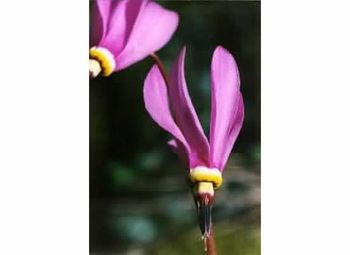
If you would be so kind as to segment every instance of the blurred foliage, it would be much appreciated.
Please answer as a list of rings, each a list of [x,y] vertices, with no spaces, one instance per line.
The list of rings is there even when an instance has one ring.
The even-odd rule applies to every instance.
[[[234,229],[230,226],[228,227],[224,225],[218,225],[217,227],[218,231],[216,231],[216,245],[218,254],[228,254],[251,255],[256,255],[260,254],[260,232],[256,229],[248,229],[244,228]],[[159,245],[155,248],[150,250],[148,254],[161,255],[167,254],[168,255],[180,255],[203,254],[203,242],[200,237],[198,239],[197,229],[193,230],[180,236],[175,240],[169,241]]]
[[[114,74],[109,77],[100,77],[90,81],[90,248],[92,254],[189,254],[201,254],[202,248],[193,202],[185,180],[187,170],[165,144],[170,137],[152,121],[144,109],[142,95],[143,81],[153,63],[151,59],[146,59],[123,71]],[[212,53],[217,45],[222,45],[233,54],[239,66],[241,81],[241,88],[245,104],[245,121],[240,135],[235,145],[233,154],[224,174],[225,182],[223,186],[217,193],[214,218],[219,254],[259,254],[260,245],[258,213],[244,224],[240,224],[255,208],[260,206],[260,20],[260,2],[248,1],[239,2],[231,1],[160,1],[161,5],[178,12],[180,16],[180,24],[172,40],[158,53],[168,68],[183,46],[187,45],[186,70],[186,77],[192,100],[207,134],[210,116],[210,65]],[[236,223],[223,224],[228,220],[235,220]]]

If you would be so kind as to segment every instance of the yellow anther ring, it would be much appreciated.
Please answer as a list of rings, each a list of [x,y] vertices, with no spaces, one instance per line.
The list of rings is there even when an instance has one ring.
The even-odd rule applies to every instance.
[[[190,175],[190,180],[195,183],[196,182],[209,182],[213,183],[214,187],[214,188],[218,188],[221,186],[222,182],[223,181],[221,172],[218,169],[214,168],[208,168],[203,166],[199,166],[192,169],[191,168]]]
[[[102,70],[102,75],[105,76],[109,76],[114,70],[116,65],[113,54],[107,49],[102,47],[92,47],[89,52],[90,58],[91,59],[95,59],[100,63]]]

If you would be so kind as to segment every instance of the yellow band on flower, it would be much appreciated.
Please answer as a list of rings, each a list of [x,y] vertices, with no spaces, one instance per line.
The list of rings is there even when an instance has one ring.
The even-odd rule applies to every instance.
[[[101,64],[102,71],[102,75],[105,76],[109,76],[114,70],[116,65],[113,54],[107,49],[102,47],[92,47],[89,52],[90,58],[95,59]]]
[[[190,180],[193,182],[210,182],[214,184],[214,188],[218,188],[221,186],[222,182],[223,181],[221,172],[218,169],[214,168],[208,168],[203,166],[199,166],[192,169],[191,168],[190,175]]]

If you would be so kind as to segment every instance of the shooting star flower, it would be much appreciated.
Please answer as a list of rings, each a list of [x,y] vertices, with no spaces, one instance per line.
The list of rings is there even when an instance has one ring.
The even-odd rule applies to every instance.
[[[157,51],[161,48],[170,40],[178,25],[178,14],[162,7],[157,3],[147,0],[96,0],[93,17],[90,54],[90,76],[95,77],[100,73],[104,76],[107,76],[114,72],[124,69],[137,62],[142,60],[151,54]]]
[[[173,138],[169,143],[172,148],[189,167],[189,178],[193,187],[195,201],[198,209],[201,231],[204,236],[209,235],[211,224],[211,210],[214,197],[214,189],[219,187],[222,182],[222,174],[234,144],[241,129],[244,117],[244,107],[242,95],[240,91],[240,80],[237,65],[232,55],[224,47],[218,46],[214,52],[211,65],[211,108],[210,131],[210,143],[205,135],[188,93],[184,68],[186,47],[182,50],[172,67],[169,86],[168,87],[158,67],[154,65],[146,77],[144,84],[144,100],[146,109],[154,121],[162,128],[171,134]]]

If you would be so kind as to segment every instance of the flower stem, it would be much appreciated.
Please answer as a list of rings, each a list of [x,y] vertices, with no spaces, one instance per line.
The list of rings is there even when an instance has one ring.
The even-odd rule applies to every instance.
[[[166,83],[167,87],[169,87],[170,81],[170,79],[165,67],[162,61],[157,54],[153,53],[149,55],[151,56],[149,57],[152,57],[155,62],[160,70],[161,73]]]
[[[209,255],[217,255],[216,248],[216,244],[215,242],[213,230],[211,230],[210,234],[206,237],[205,238],[205,246],[206,254]]]

